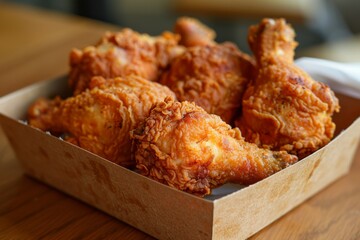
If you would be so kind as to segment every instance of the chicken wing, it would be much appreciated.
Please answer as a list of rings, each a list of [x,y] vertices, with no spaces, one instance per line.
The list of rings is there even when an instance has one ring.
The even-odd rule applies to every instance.
[[[186,35],[184,30],[180,33],[181,37],[186,36],[185,41],[191,39],[191,34],[195,34],[194,39],[207,39],[207,41],[203,40],[201,44],[186,44],[193,46],[186,49],[186,52],[176,57],[170,64],[169,70],[165,72],[161,78],[160,83],[164,84],[174,91],[179,101],[193,101],[210,113],[219,115],[222,119],[228,123],[232,123],[239,110],[243,93],[248,82],[252,77],[254,65],[253,60],[247,55],[243,53],[232,43],[228,43],[218,44],[205,34],[207,30],[195,30],[205,28],[196,21],[186,18],[176,25],[181,23],[182,29],[190,29]],[[191,40],[192,43],[200,41]]]
[[[163,102],[159,102],[153,107],[148,118],[136,129],[131,132],[131,136],[134,140],[136,167],[141,174],[180,190],[201,196],[210,194],[211,189],[228,182],[244,184],[250,184],[258,181],[284,168],[297,161],[297,157],[289,154],[285,151],[273,152],[269,150],[259,148],[254,144],[245,142],[238,128],[233,129],[216,115],[209,114],[200,107],[188,102],[175,102],[168,98]]]
[[[130,29],[126,28],[121,31],[116,33],[106,33],[98,43],[94,46],[88,46],[83,50],[73,49],[70,54],[70,63],[69,84],[74,91],[74,95],[78,94],[87,88],[90,81],[93,76],[102,76],[106,78],[110,78],[134,74],[145,78],[149,80],[156,81],[163,70],[174,57],[180,54],[184,51],[184,46],[178,46],[179,36],[168,32],[163,33],[161,36],[153,37],[146,34],[140,34]]]
[[[89,85],[89,89],[73,97],[62,100],[58,97],[53,100],[40,99],[31,106],[28,111],[28,124],[44,131],[49,131],[55,135],[62,135],[65,140],[123,166],[128,167],[133,165],[130,152],[131,146],[129,131],[135,128],[139,121],[143,120],[149,113],[150,108],[155,102],[164,100],[166,96],[175,97],[173,93],[166,87],[154,82],[149,81],[137,76],[128,76],[125,78],[105,79],[101,77],[94,77]]]
[[[256,79],[250,83],[243,97],[242,115],[236,123],[246,140],[274,150],[285,150],[302,158],[312,153],[329,142],[334,133],[335,125],[332,121],[332,114],[340,110],[338,100],[328,86],[314,80],[307,74],[295,65],[293,61],[296,44],[294,40],[295,34],[292,28],[282,19],[264,19],[259,25],[251,27],[249,31],[249,44],[256,58],[258,68]]]

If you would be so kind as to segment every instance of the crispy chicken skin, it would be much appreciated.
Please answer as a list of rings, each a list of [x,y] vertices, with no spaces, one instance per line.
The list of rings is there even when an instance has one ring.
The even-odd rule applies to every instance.
[[[70,54],[70,63],[69,84],[74,91],[74,95],[78,94],[87,88],[90,81],[93,76],[101,76],[106,78],[110,78],[134,74],[145,78],[149,80],[156,81],[161,73],[172,59],[184,51],[184,47],[178,44],[179,36],[166,31],[161,36],[153,37],[146,34],[141,34],[130,29],[126,28],[121,31],[116,33],[107,32],[95,46],[89,46],[81,50],[77,49],[73,49]]]
[[[146,80],[138,76],[128,76],[124,78],[105,79],[101,77],[94,77],[91,82],[88,89],[77,95],[63,100],[58,97],[53,100],[40,99],[31,106],[28,111],[28,124],[44,131],[50,131],[52,134],[65,136],[65,140],[116,163],[126,167],[132,166],[131,155],[131,143],[129,131],[135,128],[139,122],[147,116],[151,107],[155,102],[162,101],[168,96],[174,97],[174,95],[168,88],[157,83]]]
[[[235,45],[229,43],[225,44],[217,44],[205,46],[199,46],[190,48],[183,54],[174,59],[170,66],[169,70],[163,74],[160,82],[170,88],[176,95],[179,101],[193,101],[210,113],[218,115],[228,123],[232,123],[241,105],[241,99],[252,73],[253,66],[249,57],[239,51]]]
[[[186,52],[176,57],[170,64],[169,70],[165,72],[161,78],[160,83],[164,84],[174,91],[179,101],[193,101],[210,113],[218,115],[225,121],[231,124],[236,116],[241,105],[241,99],[247,84],[252,76],[254,65],[253,60],[247,55],[243,53],[237,48],[235,44],[229,43],[218,44],[205,34],[207,30],[202,24],[190,18],[180,19],[177,23],[177,28],[188,29],[189,36],[195,35],[195,38],[207,38],[200,45],[194,44],[191,47],[187,48]],[[186,31],[184,29],[180,34],[183,40]],[[195,32],[199,28],[199,35]],[[191,38],[187,36],[185,39]]]
[[[186,47],[190,47],[204,45],[208,45],[208,44],[213,42],[216,36],[216,35],[215,31],[206,26],[196,19],[187,17],[180,17],[176,22],[174,28],[174,32],[180,35],[181,39],[180,40],[180,44],[184,45]]]
[[[255,143],[260,146],[276,150],[285,150],[302,158],[312,153],[329,142],[333,136],[335,128],[332,118],[333,113],[339,111],[338,99],[327,85],[316,81],[294,64],[294,50],[297,44],[294,40],[295,34],[292,28],[282,19],[265,19],[258,25],[250,27],[248,41],[256,59],[258,68],[255,80],[250,83],[243,97],[242,115],[236,122],[246,140]]]
[[[167,185],[200,196],[210,194],[211,189],[219,186],[227,182],[246,184],[254,183],[284,168],[297,161],[297,157],[289,154],[285,151],[273,152],[269,150],[259,148],[254,144],[245,142],[238,128],[233,129],[216,115],[209,114],[200,107],[188,102],[176,102],[168,98],[161,102],[157,103],[152,109],[148,118],[136,129],[131,132],[131,136],[134,140],[134,156],[138,171],[142,174]]]

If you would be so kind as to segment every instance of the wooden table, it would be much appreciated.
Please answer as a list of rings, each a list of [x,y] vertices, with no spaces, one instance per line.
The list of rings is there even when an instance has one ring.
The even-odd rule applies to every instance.
[[[24,175],[22,170],[2,131],[0,129],[0,239],[78,239],[82,238],[93,239],[152,239],[152,237],[85,204]],[[1,3],[0,12],[0,96],[34,82],[48,79],[66,73],[68,52],[73,47],[82,47],[95,42],[104,31],[117,29],[117,27],[71,16],[60,15],[39,10]],[[351,172],[283,217],[252,237],[254,239],[360,239],[360,152],[358,148],[354,161]],[[360,106],[354,106],[358,109],[352,111],[351,115],[341,116],[349,121],[360,114]],[[353,109],[352,99],[346,99],[342,103],[344,109]]]

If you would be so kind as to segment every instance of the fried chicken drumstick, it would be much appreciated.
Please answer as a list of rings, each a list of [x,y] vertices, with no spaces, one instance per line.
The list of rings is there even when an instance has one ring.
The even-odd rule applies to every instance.
[[[189,47],[205,45],[212,44],[216,36],[216,35],[215,31],[206,26],[196,19],[187,17],[180,17],[176,22],[174,28],[174,32],[180,35],[180,42],[178,42],[186,47]]]
[[[176,22],[175,32],[180,33],[182,43],[189,47],[184,53],[174,58],[170,65],[169,70],[165,72],[161,78],[160,82],[170,88],[176,95],[179,101],[193,101],[210,113],[219,115],[222,119],[228,123],[232,123],[239,110],[241,103],[241,99],[247,85],[253,73],[254,66],[253,61],[249,56],[241,52],[233,43],[227,43],[219,44],[213,41],[213,35],[211,31],[196,20],[189,18],[181,18]]]
[[[70,65],[69,84],[74,91],[74,95],[78,94],[87,88],[90,81],[93,76],[101,76],[107,78],[111,78],[121,76],[125,76],[133,74],[143,77],[149,80],[156,81],[161,73],[167,66],[172,59],[184,51],[184,46],[178,46],[179,36],[165,31],[161,36],[153,37],[146,34],[141,34],[125,27],[122,31],[115,33],[106,33],[98,43],[94,46],[89,46],[81,50],[77,49],[73,49],[70,54]]]
[[[125,78],[105,79],[101,77],[94,77],[89,85],[89,89],[75,96],[63,100],[58,97],[53,100],[41,99],[37,100],[28,110],[28,121],[30,125],[45,131],[49,131],[55,135],[65,135],[65,140],[123,166],[128,167],[133,165],[130,152],[131,148],[131,143],[129,131],[135,128],[139,122],[147,116],[151,107],[155,102],[164,100],[165,97],[170,96],[175,97],[173,93],[166,87],[154,82],[149,81],[137,76],[129,76]]]
[[[259,148],[254,144],[245,142],[238,128],[233,129],[216,115],[209,114],[200,107],[188,102],[175,102],[168,98],[163,102],[159,102],[153,107],[149,116],[137,129],[131,132],[131,136],[134,140],[136,166],[141,174],[178,189],[200,196],[210,194],[211,189],[228,182],[244,184],[250,184],[258,181],[296,162],[298,158],[283,151],[275,152]]]
[[[242,115],[236,123],[246,140],[255,143],[260,146],[276,150],[285,150],[302,158],[312,153],[329,142],[334,133],[335,125],[332,121],[332,114],[340,110],[338,100],[327,85],[316,81],[294,64],[294,50],[296,46],[294,39],[295,34],[292,28],[282,19],[275,20],[271,19],[264,19],[259,25],[250,27],[249,34],[249,44],[256,58],[258,68],[256,79],[250,83],[243,97]]]

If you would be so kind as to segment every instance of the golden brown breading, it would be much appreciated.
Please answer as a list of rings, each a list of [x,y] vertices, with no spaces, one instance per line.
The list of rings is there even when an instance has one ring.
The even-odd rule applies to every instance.
[[[152,109],[148,118],[135,130],[131,132],[131,136],[134,140],[136,166],[141,174],[178,189],[200,196],[210,194],[211,189],[219,186],[227,182],[231,182],[243,184],[250,184],[265,178],[297,161],[297,157],[289,154],[284,151],[276,152],[259,148],[254,144],[245,142],[238,128],[233,129],[216,115],[209,114],[201,108],[192,103],[186,102],[175,102],[169,98],[164,101],[157,103]]]
[[[227,42],[228,43],[219,44],[214,41],[215,36],[215,32],[195,19],[183,17],[176,22],[175,31],[180,34],[182,44],[188,47],[185,53],[174,58],[170,65],[169,70],[165,72],[161,78],[160,82],[174,91],[179,101],[193,101],[210,113],[219,115],[226,122],[232,124],[235,117],[240,109],[242,96],[248,82],[252,77],[254,73],[254,62],[252,58],[238,49],[235,44]]]
[[[193,101],[210,113],[219,115],[225,121],[231,124],[240,109],[242,96],[246,86],[252,76],[254,67],[251,58],[239,50],[235,45],[230,43],[218,44],[215,43],[210,45],[199,46],[188,48],[186,52],[173,60],[168,71],[164,73],[159,82],[169,87],[176,95],[179,101]]]
[[[111,161],[126,167],[133,165],[130,152],[131,146],[129,131],[135,128],[139,122],[147,116],[152,105],[157,102],[162,100],[167,96],[175,97],[173,93],[166,87],[154,82],[149,81],[137,76],[128,76],[124,78],[106,79],[99,77],[94,77],[90,84],[90,88],[74,97],[71,97],[64,100],[57,98],[53,100],[40,99],[31,106],[28,111],[28,120],[30,125],[45,131],[49,131],[54,134],[58,135],[65,134],[66,140]]]
[[[256,80],[250,83],[243,97],[242,115],[236,124],[240,129],[246,140],[274,150],[285,150],[302,158],[312,153],[329,142],[334,133],[335,125],[332,121],[333,111],[339,111],[339,105],[338,100],[328,86],[314,80],[307,74],[296,66],[293,61],[296,44],[294,40],[295,33],[291,27],[282,19],[275,20],[271,19],[264,19],[259,25],[251,27],[249,33],[249,44],[256,58],[258,66]]]
[[[106,33],[98,43],[94,46],[89,46],[82,50],[75,49],[70,52],[70,64],[69,83],[75,95],[83,91],[87,88],[90,81],[93,76],[101,76],[106,78],[110,78],[134,74],[145,78],[149,80],[156,81],[160,74],[167,66],[170,61],[176,56],[180,54],[184,51],[184,47],[177,45],[180,37],[167,31],[160,36],[152,37],[146,34],[141,34],[125,27],[122,31],[115,33]]]
[[[183,46],[190,47],[204,45],[212,44],[216,36],[216,35],[215,31],[206,26],[196,19],[187,17],[180,17],[176,22],[174,28],[174,32],[180,35],[181,39],[180,40],[180,44],[185,45]]]

